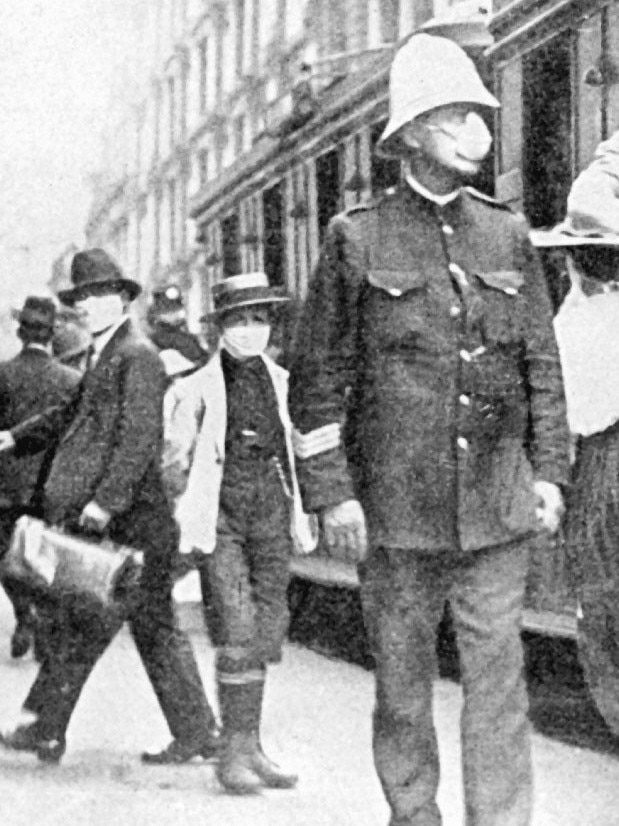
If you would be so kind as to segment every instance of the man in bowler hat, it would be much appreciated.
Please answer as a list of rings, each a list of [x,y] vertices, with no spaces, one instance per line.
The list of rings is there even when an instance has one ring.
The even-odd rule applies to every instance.
[[[470,60],[454,42],[423,33],[412,36],[395,55],[390,80],[390,117],[379,150],[404,162],[405,176],[397,188],[332,219],[310,289],[291,366],[291,413],[301,434],[297,446],[307,507],[323,511],[326,538],[335,551],[359,558],[363,612],[376,662],[376,693],[373,734],[374,762],[391,811],[390,826],[438,826],[442,821],[436,798],[439,779],[439,757],[432,717],[432,680],[436,670],[436,629],[446,599],[450,600],[461,658],[464,701],[461,730],[466,826],[527,826],[531,815],[531,771],[527,705],[519,627],[527,566],[526,538],[541,529],[556,530],[562,508],[561,486],[568,478],[568,439],[561,375],[545,282],[528,239],[526,222],[496,201],[464,185],[480,168],[492,141],[482,116],[498,106]],[[336,428],[343,421],[346,427],[341,441]]]
[[[6,748],[35,752],[42,761],[57,762],[65,751],[67,726],[82,689],[92,669],[126,619],[174,740],[162,753],[142,755],[146,762],[169,763],[185,762],[195,756],[213,757],[216,749],[215,722],[205,694],[189,642],[177,626],[173,609],[171,567],[177,544],[177,530],[162,486],[160,467],[162,441],[162,399],[167,378],[154,347],[138,333],[128,313],[130,303],[140,293],[140,285],[124,276],[116,263],[101,248],[76,253],[71,266],[72,288],[59,293],[61,300],[84,312],[94,339],[88,367],[72,400],[0,433],[0,449],[13,448],[15,457],[30,454],[57,438],[58,442],[43,489],[42,506],[45,522],[94,535],[107,534],[112,540],[144,551],[144,566],[137,592],[124,612],[103,618],[88,611],[78,600],[68,599],[49,608],[55,633],[50,635],[56,643],[43,662],[23,707],[27,719],[1,738]]]
[[[30,416],[41,412],[50,405],[58,404],[68,397],[79,380],[79,373],[59,363],[52,355],[51,343],[57,314],[54,301],[50,297],[28,296],[22,309],[13,313],[19,324],[17,334],[22,343],[22,350],[14,357],[0,363],[0,430],[8,429]],[[41,451],[23,460],[18,460],[12,455],[0,455],[0,555],[6,550],[15,520],[26,510],[35,507],[34,499],[45,453]],[[36,625],[31,596],[24,584],[8,576],[4,576],[3,586],[13,605],[17,625],[11,638],[11,655],[15,658],[24,656],[30,647]]]

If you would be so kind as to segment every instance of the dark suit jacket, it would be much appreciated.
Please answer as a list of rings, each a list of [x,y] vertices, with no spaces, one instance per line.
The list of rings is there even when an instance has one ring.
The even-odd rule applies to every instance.
[[[51,405],[58,405],[70,397],[80,378],[79,372],[65,366],[41,349],[25,346],[17,356],[0,364],[0,430],[8,430],[27,418],[41,412]],[[19,508],[29,504],[32,499],[44,454],[39,453],[20,460],[10,454],[0,454],[0,509]]]
[[[31,451],[55,438],[59,439],[43,491],[43,508],[46,522],[72,527],[86,504],[92,500],[112,514],[109,530],[112,539],[154,553],[167,552],[174,547],[176,532],[174,521],[165,497],[160,472],[162,441],[162,402],[166,381],[163,365],[153,345],[135,330],[131,321],[127,320],[116,332],[104,348],[95,366],[87,371],[76,393],[68,404],[52,408],[13,429],[17,454]]]

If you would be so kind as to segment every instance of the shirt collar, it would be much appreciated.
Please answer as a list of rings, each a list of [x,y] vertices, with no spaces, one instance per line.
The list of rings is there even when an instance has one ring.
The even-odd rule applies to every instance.
[[[413,175],[409,167],[405,173],[405,179],[408,185],[416,192],[424,198],[436,204],[441,207],[443,207],[455,200],[460,195],[460,189],[457,189],[452,192],[442,195],[437,194],[431,191],[418,181]]]
[[[94,335],[92,344],[94,353],[98,357],[102,352],[104,348],[114,335],[119,328],[126,322],[129,317],[126,313],[118,322],[99,335]]]
[[[40,351],[48,355],[50,354],[50,350],[49,346],[34,342],[32,342],[25,345],[24,350],[35,350]]]

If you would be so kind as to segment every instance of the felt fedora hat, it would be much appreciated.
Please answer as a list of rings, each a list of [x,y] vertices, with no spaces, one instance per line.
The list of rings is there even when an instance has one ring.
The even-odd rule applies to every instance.
[[[283,288],[269,286],[267,275],[263,272],[252,272],[229,277],[214,285],[212,289],[212,296],[214,311],[210,317],[217,317],[237,308],[255,305],[264,305],[275,306],[287,303],[291,300]]]
[[[71,276],[72,288],[59,291],[58,296],[63,303],[70,304],[104,287],[127,292],[131,301],[135,299],[141,291],[139,283],[125,277],[120,268],[111,256],[102,249],[95,248],[79,252],[74,256],[71,266]]]
[[[11,314],[20,324],[28,326],[36,326],[53,328],[56,318],[56,306],[53,300],[47,297],[33,296],[28,296],[25,300],[22,310],[13,309]]]
[[[575,179],[568,195],[565,219],[553,228],[531,230],[530,238],[534,246],[541,248],[558,247],[581,247],[588,246],[619,247],[619,130],[607,140],[598,145],[592,162]]]

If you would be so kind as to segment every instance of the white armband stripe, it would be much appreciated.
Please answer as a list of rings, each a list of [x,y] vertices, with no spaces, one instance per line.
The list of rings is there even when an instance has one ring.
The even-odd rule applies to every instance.
[[[293,430],[292,439],[295,456],[301,459],[306,459],[326,451],[337,448],[341,442],[341,426],[337,423],[333,423],[301,435],[297,430]]]

